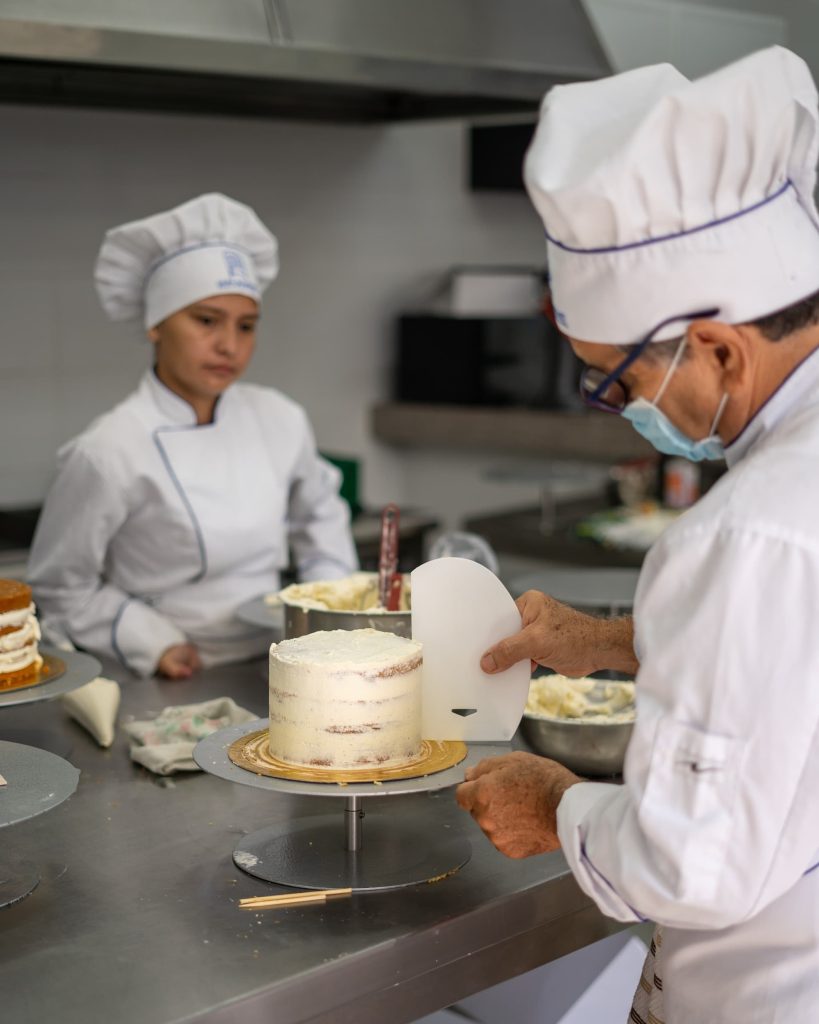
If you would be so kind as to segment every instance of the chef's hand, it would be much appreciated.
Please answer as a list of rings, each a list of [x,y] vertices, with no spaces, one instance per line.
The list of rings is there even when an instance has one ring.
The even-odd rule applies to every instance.
[[[633,648],[633,626],[631,618],[603,619],[582,613],[538,591],[529,590],[516,601],[522,620],[522,631],[502,640],[486,652],[481,659],[481,668],[488,673],[500,672],[522,660],[530,659],[532,670],[538,665],[550,668],[559,673],[576,678],[604,668],[635,674],[639,666]]]
[[[159,674],[171,679],[187,679],[196,671],[201,668],[201,663],[196,646],[190,644],[179,644],[167,648],[160,657],[157,668]]]
[[[561,845],[557,834],[556,811],[563,794],[569,787],[582,780],[557,762],[521,751],[486,759],[466,771],[464,783],[456,789],[457,804],[469,812],[496,848],[510,858],[522,858],[558,849]]]

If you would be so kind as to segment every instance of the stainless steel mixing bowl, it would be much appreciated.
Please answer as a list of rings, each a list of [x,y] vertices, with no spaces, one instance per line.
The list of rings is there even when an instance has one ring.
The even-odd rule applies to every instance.
[[[339,611],[309,608],[284,602],[284,637],[288,639],[321,630],[329,630],[342,629],[349,630],[370,628],[393,633],[409,638],[412,636],[411,615],[410,611],[389,612],[355,611]]]
[[[584,776],[611,776],[621,774],[626,751],[634,725],[633,721],[608,723],[590,722],[577,719],[553,719],[524,714],[521,725],[523,736],[534,751],[561,763],[574,772]]]

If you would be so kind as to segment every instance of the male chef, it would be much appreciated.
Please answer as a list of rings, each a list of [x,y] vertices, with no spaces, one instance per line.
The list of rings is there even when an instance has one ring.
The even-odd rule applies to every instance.
[[[691,83],[669,65],[642,68],[600,81],[554,88],[546,97],[524,170],[529,193],[545,225],[555,318],[586,367],[581,387],[589,403],[625,417],[661,451],[694,459],[726,457],[729,472],[653,546],[642,569],[632,621],[595,621],[532,591],[521,598],[522,630],[486,653],[481,665],[490,673],[526,658],[575,677],[603,667],[636,671],[638,714],[621,785],[587,782],[555,762],[521,753],[484,761],[469,771],[457,797],[501,851],[516,858],[561,848],[579,884],[606,914],[622,921],[653,920],[661,927],[630,1020],[686,1024],[808,1024],[819,1019],[819,519],[819,222],[813,198],[819,142],[816,89],[805,63],[790,51],[775,46]]]

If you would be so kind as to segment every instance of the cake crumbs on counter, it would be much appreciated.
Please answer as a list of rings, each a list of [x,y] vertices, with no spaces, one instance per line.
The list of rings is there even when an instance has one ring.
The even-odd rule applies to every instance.
[[[426,880],[426,884],[432,884],[437,883],[455,874],[460,868],[456,867],[442,874],[433,877]]]

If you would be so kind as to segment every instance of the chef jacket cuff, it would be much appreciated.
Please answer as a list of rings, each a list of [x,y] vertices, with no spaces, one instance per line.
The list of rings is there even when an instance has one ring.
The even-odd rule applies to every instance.
[[[563,852],[576,879],[582,890],[593,899],[604,914],[620,921],[644,921],[644,917],[628,904],[616,890],[616,879],[606,877],[598,865],[594,864],[587,851],[586,837],[593,830],[596,811],[607,805],[611,799],[620,793],[621,787],[608,783],[583,782],[572,786],[565,792],[557,809],[557,829]]]
[[[144,677],[153,676],[161,656],[169,647],[188,642],[185,634],[157,611],[137,599],[129,598],[122,603],[112,623],[111,632],[111,645],[118,658],[131,670]]]

